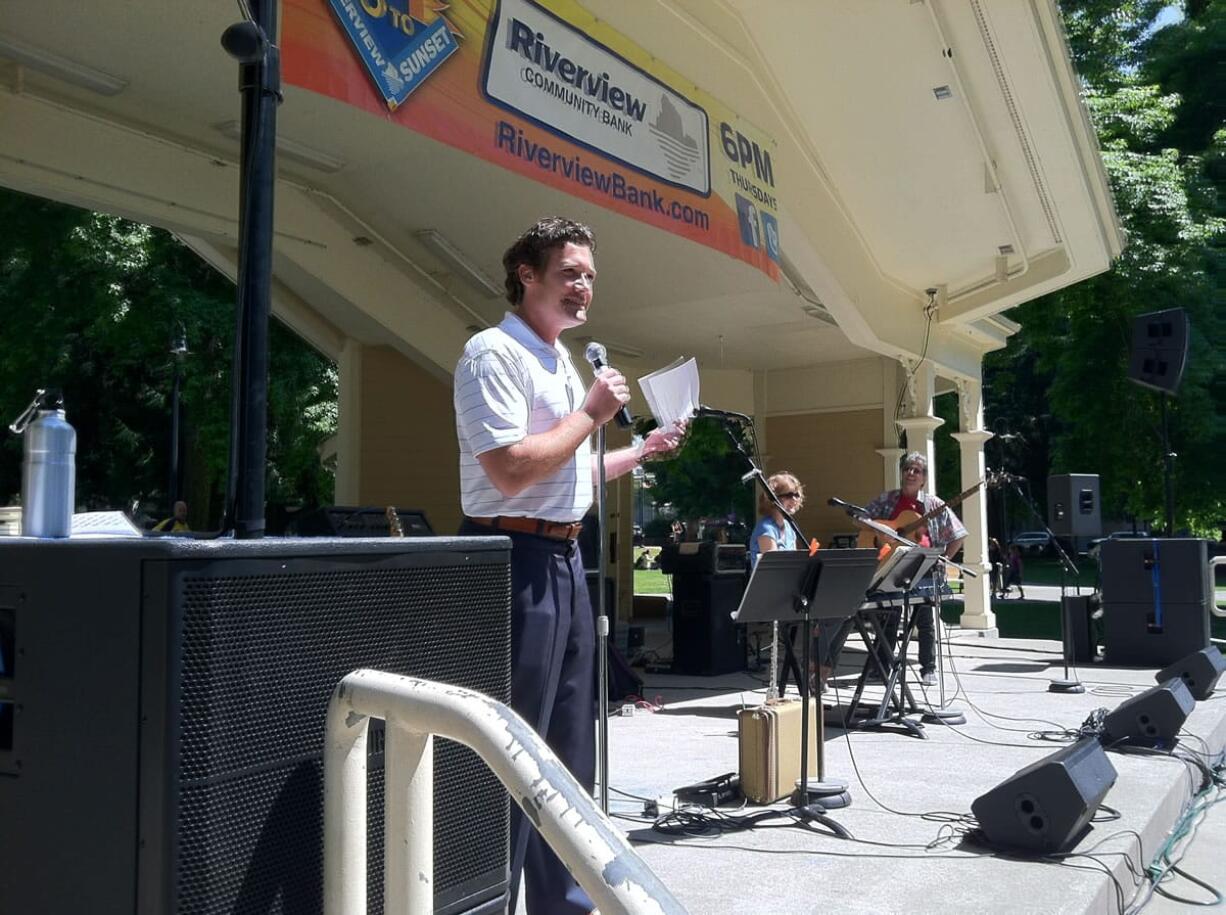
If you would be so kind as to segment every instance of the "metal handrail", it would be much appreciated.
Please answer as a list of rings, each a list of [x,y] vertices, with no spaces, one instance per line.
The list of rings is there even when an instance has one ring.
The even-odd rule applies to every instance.
[[[433,735],[437,735],[468,746],[482,758],[603,913],[683,915],[682,907],[534,730],[509,707],[478,692],[422,679],[365,669],[349,673],[337,686],[329,703],[324,761],[325,915],[365,915],[367,903],[366,745],[370,718],[385,719],[385,907],[388,912],[430,912],[433,906]]]
[[[1226,565],[1226,556],[1216,556],[1209,559],[1210,567],[1210,589],[1211,599],[1210,608],[1212,613],[1216,616],[1226,618],[1226,608],[1219,604],[1216,597],[1216,568],[1221,565]]]

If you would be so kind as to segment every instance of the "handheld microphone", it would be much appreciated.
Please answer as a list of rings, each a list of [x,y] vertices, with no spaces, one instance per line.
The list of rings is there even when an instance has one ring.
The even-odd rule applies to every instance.
[[[592,366],[595,373],[606,367],[607,352],[605,347],[597,342],[592,341],[587,344],[585,351],[585,358]],[[624,428],[630,427],[633,421],[632,417],[627,407],[623,405],[615,415],[614,419],[619,427]]]

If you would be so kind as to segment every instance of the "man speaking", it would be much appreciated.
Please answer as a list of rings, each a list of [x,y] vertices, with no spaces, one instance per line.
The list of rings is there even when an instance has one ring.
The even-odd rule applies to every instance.
[[[454,398],[459,446],[464,535],[506,535],[512,540],[512,708],[537,730],[580,783],[592,791],[595,765],[595,643],[592,613],[576,539],[582,518],[593,501],[593,483],[598,471],[589,438],[631,399],[623,374],[609,367],[601,368],[587,391],[558,335],[587,321],[596,276],[593,233],[587,226],[555,216],[530,227],[504,254],[506,296],[513,308],[499,325],[470,338],[454,372]],[[590,912],[593,903],[516,807],[512,808],[512,907],[516,901],[520,872],[526,868],[526,898],[529,913]],[[681,431],[656,429],[641,444],[609,452],[604,463],[608,480],[624,475],[649,456],[676,448]]]

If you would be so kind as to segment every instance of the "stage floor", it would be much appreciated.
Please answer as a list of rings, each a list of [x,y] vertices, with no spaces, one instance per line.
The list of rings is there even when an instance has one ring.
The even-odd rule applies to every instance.
[[[1200,776],[1189,764],[1169,758],[1108,754],[1120,777],[1102,802],[1120,813],[1114,821],[1104,811],[1063,862],[1007,859],[964,843],[949,815],[968,814],[973,800],[1025,766],[1066,745],[1034,739],[1032,733],[1077,728],[1096,708],[1108,709],[1154,685],[1153,670],[1085,666],[1076,673],[1087,689],[1083,694],[1049,693],[1048,681],[1064,676],[1057,642],[989,639],[953,628],[945,652],[945,693],[949,705],[965,713],[968,723],[954,727],[929,724],[922,740],[898,731],[844,731],[829,711],[825,735],[826,775],[848,781],[853,804],[830,814],[856,841],[838,839],[818,826],[795,826],[783,817],[751,830],[707,835],[667,835],[652,829],[640,798],[671,797],[672,789],[738,770],[737,710],[761,703],[766,688],[759,674],[746,673],[707,678],[648,674],[643,694],[662,708],[609,719],[610,809],[646,861],[691,913],[907,912],[1118,912],[1135,897],[1136,873],[1148,865],[1201,784]],[[1180,747],[1220,761],[1226,741],[1226,682],[1210,700],[1198,702],[1186,724]],[[1226,804],[1201,824],[1184,865],[1194,875],[1222,888],[1226,881],[1220,850],[1226,839]],[[851,683],[864,647],[852,638],[843,657],[841,683]],[[1211,896],[1179,877],[1165,886],[1176,894],[1200,900]],[[662,625],[648,627],[647,644],[666,657],[668,632]],[[1185,911],[1187,906],[1155,897],[1149,911]],[[826,693],[828,705],[850,700],[850,688]],[[928,687],[927,701],[939,705],[940,688]],[[720,809],[739,816],[764,808]]]

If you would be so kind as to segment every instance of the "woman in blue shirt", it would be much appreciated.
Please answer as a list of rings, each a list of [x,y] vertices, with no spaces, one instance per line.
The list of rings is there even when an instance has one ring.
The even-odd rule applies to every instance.
[[[758,506],[761,517],[750,536],[749,547],[749,565],[751,572],[760,554],[778,549],[793,550],[797,547],[796,533],[785,516],[763,493],[759,493]],[[794,515],[803,504],[803,487],[795,476],[784,471],[771,475],[767,481],[769,487],[783,506],[788,515]],[[779,624],[775,622],[772,626],[772,644],[770,662],[770,673],[767,696],[768,701],[779,697],[776,682],[778,663],[777,651],[779,635]]]
[[[771,503],[764,494],[760,493],[758,499],[758,508],[762,516],[752,532],[749,544],[750,566],[754,566],[760,553],[780,549],[797,549],[796,534],[784,514]],[[789,515],[794,515],[802,507],[804,499],[803,487],[796,477],[785,471],[774,474],[768,478],[768,485]]]

